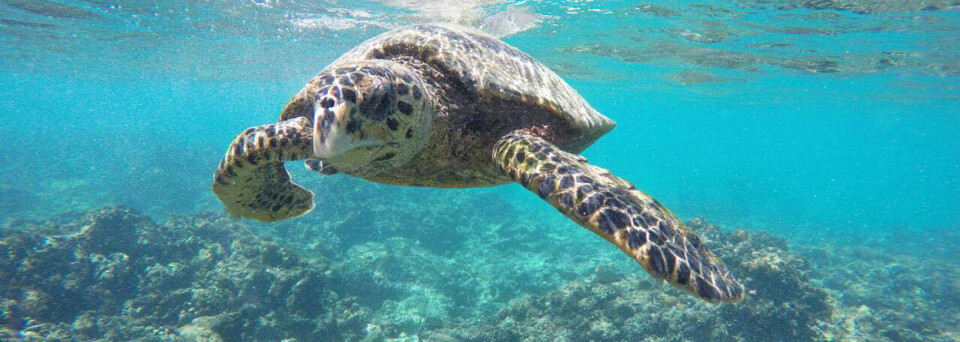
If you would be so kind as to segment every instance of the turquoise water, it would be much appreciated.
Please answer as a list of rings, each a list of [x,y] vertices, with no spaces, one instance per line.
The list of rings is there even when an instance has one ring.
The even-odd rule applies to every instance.
[[[725,233],[738,229],[782,237],[806,266],[797,272],[832,299],[835,323],[822,316],[817,335],[766,336],[775,340],[823,340],[956,341],[959,312],[941,305],[960,302],[956,265],[960,202],[960,4],[948,2],[852,1],[619,2],[581,1],[371,1],[218,1],[198,2],[2,0],[0,10],[0,226],[10,232],[120,204],[162,223],[172,216],[224,211],[209,187],[218,160],[235,135],[248,127],[273,122],[286,102],[322,68],[351,47],[392,27],[443,20],[486,29],[555,70],[600,112],[618,122],[618,127],[583,153],[592,162],[630,180],[686,220],[697,217],[719,225]],[[465,190],[414,189],[370,184],[341,175],[321,178],[288,162],[294,178],[318,194],[318,207],[309,217],[272,225],[243,221],[244,228],[310,258],[324,257],[335,285],[340,274],[363,273],[337,264],[378,248],[409,252],[411,243],[425,250],[408,253],[470,272],[418,278],[424,260],[410,259],[380,284],[391,290],[349,292],[371,313],[357,322],[368,338],[471,340],[448,330],[470,322],[508,317],[518,322],[531,307],[513,301],[524,296],[546,296],[583,279],[596,279],[595,265],[611,262],[619,273],[646,285],[648,277],[629,260],[517,185]],[[450,288],[432,280],[458,277],[504,291],[476,300],[476,287]],[[451,301],[397,304],[412,288],[427,289]],[[897,336],[888,331],[909,319],[882,310],[906,311],[923,326]],[[467,229],[481,230],[452,245],[431,235]],[[455,255],[507,250],[500,261],[492,256],[464,264]],[[520,328],[497,339],[554,340]],[[319,334],[333,340],[364,338],[344,327]],[[26,325],[6,314],[3,325],[26,340]],[[892,281],[895,267],[908,268],[911,286]],[[420,320],[400,324],[385,318],[416,311]],[[510,240],[512,235],[547,239],[527,254],[530,242]],[[919,265],[927,257],[937,257],[937,277]],[[546,248],[575,253],[575,258],[536,254]],[[173,331],[192,323],[189,317],[163,323]],[[578,330],[557,318],[556,331]],[[659,287],[650,290],[684,296],[680,291]],[[698,310],[725,310],[690,302]],[[505,242],[485,244],[492,233]],[[828,274],[850,272],[841,282]],[[873,290],[862,284],[890,281]],[[495,265],[506,263],[500,280]],[[718,322],[733,324],[736,314]],[[706,334],[719,341],[733,337]],[[124,339],[87,334],[87,338]],[[912,304],[891,303],[897,297]]]

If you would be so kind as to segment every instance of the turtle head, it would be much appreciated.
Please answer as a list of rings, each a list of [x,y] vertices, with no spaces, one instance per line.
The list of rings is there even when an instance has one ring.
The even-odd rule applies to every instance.
[[[370,61],[327,68],[319,77],[323,86],[319,89],[314,106],[314,151],[317,157],[344,173],[361,176],[381,173],[404,165],[422,150],[430,134],[433,109],[421,78],[406,66],[390,61]]]

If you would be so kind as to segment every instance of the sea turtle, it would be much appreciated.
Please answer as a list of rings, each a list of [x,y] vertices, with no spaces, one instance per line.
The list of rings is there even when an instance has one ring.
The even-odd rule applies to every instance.
[[[490,186],[518,182],[579,224],[606,239],[639,262],[650,273],[711,302],[741,300],[744,290],[728,270],[672,212],[628,181],[612,175],[610,171],[590,164],[578,154],[615,126],[613,121],[597,112],[559,76],[528,55],[478,30],[445,24],[408,26],[381,34],[352,49],[321,71],[285,106],[278,123],[249,128],[234,139],[214,175],[213,190],[231,214],[268,222],[300,216],[314,208],[313,193],[292,182],[283,162],[305,159],[307,168],[324,174],[341,173],[375,182],[399,185],[458,188]]]

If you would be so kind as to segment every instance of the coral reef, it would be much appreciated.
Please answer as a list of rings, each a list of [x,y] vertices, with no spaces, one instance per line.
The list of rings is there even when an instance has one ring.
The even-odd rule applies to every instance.
[[[824,287],[833,293],[838,307],[836,337],[853,340],[876,341],[960,341],[960,263],[955,257],[960,254],[960,235],[954,230],[943,229],[924,232],[896,229],[886,234],[871,234],[854,242],[839,243],[834,241],[798,248],[798,253],[820,267],[812,269],[811,276],[820,280]]]
[[[216,341],[301,339],[310,340],[362,330],[363,326],[350,315],[350,299],[337,298],[336,293],[324,290],[326,265],[323,259],[304,260],[274,243],[255,237],[234,220],[208,215],[174,218],[159,226],[141,215],[123,207],[112,207],[93,213],[71,224],[30,228],[23,231],[5,231],[0,243],[0,322],[4,326],[0,339],[39,339],[55,341],[88,340],[195,340]]]
[[[512,340],[537,341],[623,341],[643,337],[645,341],[693,341],[722,340],[755,341],[807,341],[821,339],[821,331],[832,314],[828,293],[814,285],[806,275],[810,265],[790,253],[784,241],[763,233],[751,233],[741,230],[725,233],[701,220],[692,220],[689,225],[704,237],[722,259],[726,260],[732,271],[740,276],[750,293],[747,299],[735,305],[716,306],[703,303],[677,289],[671,289],[642,275],[621,273],[609,264],[601,264],[587,277],[574,280],[558,290],[539,296],[522,298],[503,310],[494,322],[470,323],[460,327],[443,329],[437,333],[467,341]]]
[[[364,215],[314,216],[274,225],[252,225],[218,214],[205,213],[174,217],[158,224],[127,208],[112,207],[86,214],[62,216],[50,222],[1,231],[0,244],[0,340],[285,341],[626,341],[956,341],[960,276],[954,256],[956,233],[944,232],[940,239],[909,231],[909,249],[891,252],[882,249],[905,236],[878,237],[847,245],[820,243],[789,246],[787,241],[759,231],[726,230],[696,218],[688,223],[743,282],[749,293],[741,303],[711,306],[647,276],[628,258],[567,221],[520,214],[494,194],[449,192],[430,198],[446,204],[432,208],[407,199],[424,197],[420,190],[403,190],[363,202],[345,201],[330,205],[342,213],[365,208]]]

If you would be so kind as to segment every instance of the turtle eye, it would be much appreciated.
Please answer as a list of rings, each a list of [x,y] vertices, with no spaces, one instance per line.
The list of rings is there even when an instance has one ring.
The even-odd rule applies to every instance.
[[[362,115],[367,118],[372,120],[379,121],[383,120],[394,112],[396,107],[397,98],[395,86],[392,82],[381,82],[368,88],[363,97],[359,105],[359,109]]]

